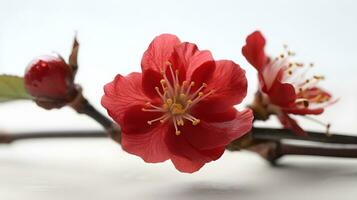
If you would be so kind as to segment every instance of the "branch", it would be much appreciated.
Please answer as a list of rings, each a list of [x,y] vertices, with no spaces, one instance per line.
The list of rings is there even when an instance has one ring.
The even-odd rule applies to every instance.
[[[307,135],[308,136],[300,136],[287,129],[265,128],[253,128],[252,131],[252,138],[255,139],[266,140],[275,141],[279,141],[283,139],[288,139],[299,140],[310,141],[326,143],[345,144],[357,144],[357,137],[355,136],[351,136],[340,134],[335,133],[331,134],[332,133],[328,134],[322,132],[306,131]]]
[[[70,106],[76,111],[81,114],[85,114],[93,119],[97,122],[102,125],[102,126],[106,131],[106,132],[112,139],[120,144],[121,142],[121,130],[119,126],[117,125],[110,119],[97,110],[94,106],[92,106],[88,100],[83,96],[81,91],[80,91],[77,96],[69,105]]]
[[[60,138],[101,138],[108,137],[105,131],[96,131],[90,130],[92,131],[63,131],[43,132],[36,132],[16,133],[9,134],[7,133],[1,133],[0,131],[0,144],[9,144],[13,142],[21,140],[34,139],[39,139]]]

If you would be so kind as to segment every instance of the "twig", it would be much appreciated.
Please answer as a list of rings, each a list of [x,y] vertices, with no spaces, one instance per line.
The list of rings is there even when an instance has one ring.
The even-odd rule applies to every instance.
[[[357,137],[355,136],[351,136],[339,134],[332,134],[330,133],[328,134],[320,132],[306,131],[307,132],[307,136],[301,136],[297,135],[291,131],[286,129],[266,128],[253,128],[252,131],[252,138],[254,139],[267,140],[279,141],[283,139],[303,140],[308,141],[312,141],[325,143],[346,144],[357,144]]]
[[[91,130],[89,131],[64,131],[44,132],[37,132],[17,133],[8,134],[6,133],[0,133],[0,144],[9,144],[13,142],[21,140],[34,139],[39,139],[60,138],[101,138],[108,137],[105,131],[95,131]]]

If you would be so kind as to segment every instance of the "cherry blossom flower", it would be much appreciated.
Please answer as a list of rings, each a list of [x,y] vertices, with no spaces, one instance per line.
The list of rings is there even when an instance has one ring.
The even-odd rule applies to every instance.
[[[247,83],[244,70],[237,64],[232,61],[226,60],[215,61],[208,50],[200,51],[195,44],[180,41],[175,35],[163,34],[154,39],[143,56],[141,64],[142,73],[132,73],[126,76],[117,75],[114,80],[104,87],[105,94],[102,98],[102,105],[107,109],[108,113],[122,128],[122,148],[129,153],[139,156],[146,162],[153,163],[163,162],[169,159],[180,172],[192,173],[200,169],[204,164],[217,159],[223,154],[226,145],[250,131],[253,118],[250,108],[239,112],[233,106],[239,104],[246,95]]]
[[[313,67],[312,63],[307,66],[303,63],[297,62],[293,62],[291,59],[296,53],[289,51],[286,45],[284,45],[285,52],[274,58],[268,57],[264,50],[266,41],[262,34],[257,30],[247,37],[246,44],[242,49],[243,54],[250,64],[254,66],[258,72],[260,90],[257,94],[254,106],[259,110],[257,115],[266,117],[271,114],[276,114],[285,128],[292,129],[296,134],[304,135],[305,133],[295,120],[290,117],[291,114],[298,115],[317,115],[323,113],[325,107],[333,103],[331,95],[327,92],[319,87],[318,84],[325,77],[316,75],[306,78],[308,70]],[[312,119],[317,122],[322,123],[316,120]],[[324,124],[329,128],[329,125]]]

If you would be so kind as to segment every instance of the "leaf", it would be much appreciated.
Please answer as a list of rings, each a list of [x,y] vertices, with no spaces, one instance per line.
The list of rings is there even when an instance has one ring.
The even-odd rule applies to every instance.
[[[30,95],[26,92],[24,85],[24,80],[22,77],[7,75],[0,75],[0,103],[10,101],[24,99],[31,99]]]

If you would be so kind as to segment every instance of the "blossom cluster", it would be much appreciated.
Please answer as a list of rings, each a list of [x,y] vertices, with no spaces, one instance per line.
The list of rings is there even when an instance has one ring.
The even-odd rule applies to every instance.
[[[330,93],[319,87],[318,83],[325,77],[316,75],[307,78],[307,71],[314,65],[293,61],[294,53],[285,46],[284,52],[275,57],[268,56],[265,51],[266,40],[260,31],[255,31],[247,37],[246,42],[242,49],[242,54],[258,73],[259,87],[254,102],[245,109],[237,110],[235,106],[241,103],[246,96],[248,83],[244,69],[238,64],[231,60],[215,60],[209,50],[200,50],[195,44],[181,41],[177,36],[170,34],[163,34],[156,37],[144,53],[141,62],[141,72],[134,72],[124,76],[120,74],[116,75],[114,80],[104,86],[104,93],[101,102],[111,118],[121,127],[121,144],[124,151],[140,157],[147,163],[157,163],[170,160],[178,171],[189,173],[196,172],[206,164],[220,158],[229,144],[250,134],[253,124],[253,120],[266,120],[272,115],[276,115],[284,127],[303,137],[306,133],[291,115],[318,115],[322,113],[325,107],[335,102]],[[68,64],[60,57],[41,57],[31,62],[25,74],[25,85],[28,92],[36,101],[40,105],[48,109],[61,107],[77,98],[78,89],[74,83],[74,77],[77,67],[77,59],[78,44],[75,42],[73,54]]]

